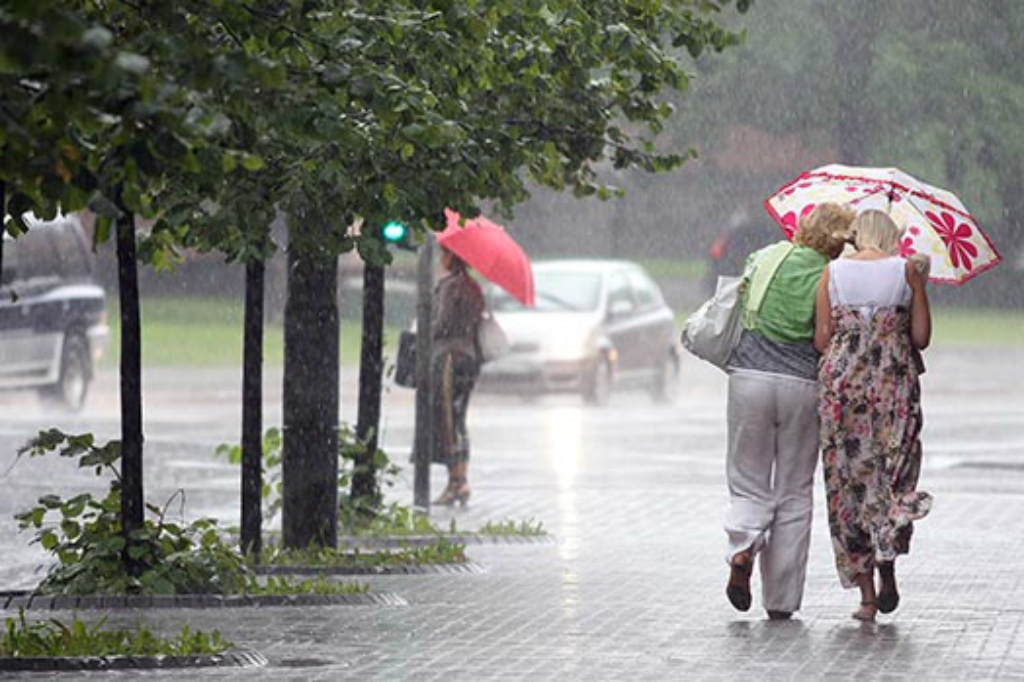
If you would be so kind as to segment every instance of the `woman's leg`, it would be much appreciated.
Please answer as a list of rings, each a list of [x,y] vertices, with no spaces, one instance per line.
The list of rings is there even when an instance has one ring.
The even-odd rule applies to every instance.
[[[468,501],[471,492],[468,482],[468,467],[470,452],[470,442],[467,423],[469,401],[479,372],[479,365],[477,361],[467,356],[458,355],[455,359],[453,370],[452,393],[451,401],[454,438],[452,449],[453,466],[451,476],[454,499],[464,506]]]
[[[456,501],[457,475],[456,468],[459,464],[456,447],[457,440],[456,425],[454,410],[454,361],[451,352],[435,358],[433,368],[433,423],[434,431],[433,436],[435,461],[444,463],[448,471],[448,479],[446,487],[439,497],[434,500],[431,504],[449,506]]]
[[[790,614],[800,609],[804,589],[813,515],[813,485],[818,456],[817,386],[815,382],[780,377],[776,382],[778,435],[774,479],[775,513],[770,532],[760,558],[764,609],[777,614]]]
[[[727,416],[728,444],[726,469],[730,498],[724,525],[728,538],[727,561],[731,568],[726,592],[730,601],[738,610],[745,611],[750,607],[750,578],[756,553],[761,549],[774,514],[774,502],[771,490],[772,468],[775,456],[774,394],[771,377],[734,370],[729,377]]]
[[[874,622],[877,611],[876,598],[873,576],[873,571],[865,573],[862,573],[857,576],[854,581],[860,591],[860,607],[852,615],[853,618],[865,622]]]
[[[733,371],[729,377],[727,412],[728,444],[726,470],[730,501],[726,512],[724,525],[728,538],[727,563],[739,553],[748,550],[755,554],[760,550],[774,515],[774,496],[771,488],[776,439],[774,413],[775,393],[771,377],[742,371]]]

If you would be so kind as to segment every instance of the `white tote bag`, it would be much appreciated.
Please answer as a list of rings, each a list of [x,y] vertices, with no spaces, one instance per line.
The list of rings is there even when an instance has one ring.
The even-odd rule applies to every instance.
[[[508,354],[510,347],[508,339],[504,331],[491,312],[487,310],[482,317],[478,326],[477,337],[481,358],[484,363],[496,360]]]
[[[686,320],[681,339],[683,346],[694,355],[724,370],[733,350],[738,343],[742,330],[742,307],[740,302],[747,279],[743,276],[719,276],[715,294]]]
[[[769,286],[778,270],[794,248],[793,242],[781,242],[765,247],[751,256],[742,276],[719,276],[715,294],[687,319],[681,339],[683,346],[696,356],[713,364],[724,371],[734,348],[738,345],[743,328],[744,307],[742,302],[747,286],[751,288],[747,303],[747,314],[754,314],[758,311]]]

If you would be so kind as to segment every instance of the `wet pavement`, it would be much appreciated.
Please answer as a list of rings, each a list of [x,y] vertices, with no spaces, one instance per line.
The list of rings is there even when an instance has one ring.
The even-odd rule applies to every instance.
[[[897,564],[903,600],[895,613],[870,626],[851,620],[858,596],[841,588],[834,572],[819,484],[804,608],[790,622],[768,622],[760,609],[756,577],[754,607],[746,614],[733,611],[724,595],[726,572],[721,514],[724,508],[725,375],[688,358],[682,394],[674,406],[656,406],[643,395],[617,395],[606,409],[586,408],[572,395],[527,402],[479,395],[471,408],[473,496],[467,509],[433,510],[435,521],[472,531],[487,521],[533,519],[554,535],[554,542],[469,545],[467,555],[484,570],[470,573],[363,577],[377,591],[400,595],[408,605],[82,611],[81,618],[108,616],[109,624],[140,623],[170,633],[189,627],[220,630],[223,635],[268,657],[266,668],[146,672],[146,678],[459,680],[522,679],[578,680],[751,679],[1024,679],[1024,583],[1020,576],[1024,521],[1024,348],[939,348],[930,349],[924,384],[926,461],[920,485],[937,498],[930,516],[918,524],[912,554]],[[147,493],[161,502],[185,486],[187,517],[212,514],[231,524],[237,521],[238,471],[210,455],[218,443],[237,440],[240,381],[235,370],[196,373],[167,371],[147,375]],[[97,483],[92,474],[73,471],[66,461],[21,461],[6,475],[0,511],[0,587],[30,586],[43,555],[27,549],[10,516],[45,492],[71,492]],[[40,426],[86,427],[108,437],[116,434],[116,384],[107,376],[86,413],[73,419],[47,414],[28,396],[2,398],[0,405],[0,468],[7,469],[14,448]],[[385,399],[384,446],[403,463],[412,431],[412,393],[395,388]],[[279,376],[268,374],[267,424],[279,419]],[[411,501],[411,470],[406,470],[388,495],[404,504]],[[348,375],[343,390],[343,420],[354,421],[354,377]],[[434,491],[443,484],[443,472],[433,471]]]

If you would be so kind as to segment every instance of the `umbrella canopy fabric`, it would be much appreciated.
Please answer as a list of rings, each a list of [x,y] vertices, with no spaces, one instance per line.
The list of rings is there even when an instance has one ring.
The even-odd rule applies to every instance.
[[[820,203],[835,202],[848,205],[859,212],[870,209],[885,210],[905,231],[901,243],[901,255],[905,257],[918,253],[927,255],[931,260],[931,280],[939,282],[960,284],[998,264],[1001,258],[996,249],[958,198],[949,191],[929,185],[895,168],[868,168],[831,164],[803,173],[764,201],[765,208],[790,239],[795,233],[799,219]]]
[[[461,258],[469,265],[487,279],[502,288],[525,305],[532,307],[535,302],[535,295],[532,265],[528,257],[522,249],[502,227],[482,216],[460,223],[461,215],[450,209],[445,209],[447,228],[438,234],[438,242]]]

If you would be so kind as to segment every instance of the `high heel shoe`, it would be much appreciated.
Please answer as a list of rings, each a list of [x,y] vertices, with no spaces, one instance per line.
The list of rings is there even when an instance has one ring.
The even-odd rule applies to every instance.
[[[455,488],[453,492],[455,502],[456,500],[462,507],[466,506],[470,497],[471,490],[467,482],[463,482]]]
[[[450,482],[448,485],[438,498],[432,501],[431,505],[442,506],[452,506],[455,502],[457,498],[457,486]]]

